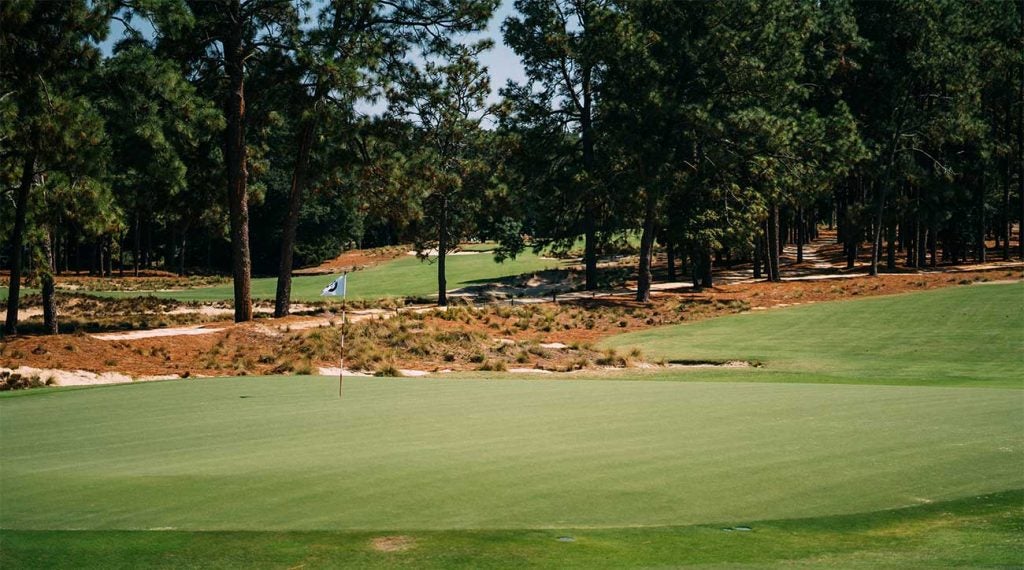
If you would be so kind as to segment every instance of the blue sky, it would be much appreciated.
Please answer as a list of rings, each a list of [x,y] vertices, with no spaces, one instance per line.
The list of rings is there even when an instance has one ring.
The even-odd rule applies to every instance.
[[[504,44],[501,34],[501,23],[514,12],[513,0],[503,0],[501,5],[495,13],[488,26],[487,35],[495,40],[495,46],[482,60],[489,70],[491,77],[492,89],[495,97],[498,89],[506,84],[509,79],[520,83],[525,81],[525,74],[521,63],[518,57],[509,47]]]

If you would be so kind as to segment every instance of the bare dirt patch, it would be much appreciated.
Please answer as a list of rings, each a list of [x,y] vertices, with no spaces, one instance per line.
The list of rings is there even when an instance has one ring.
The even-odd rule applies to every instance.
[[[408,250],[408,246],[391,246],[378,248],[349,250],[333,259],[325,261],[317,266],[304,268],[293,271],[293,275],[320,275],[368,268],[400,257]]]
[[[371,546],[375,551],[382,552],[401,552],[411,550],[415,545],[415,538],[408,536],[401,535],[397,536],[392,536],[376,537],[371,540]]]

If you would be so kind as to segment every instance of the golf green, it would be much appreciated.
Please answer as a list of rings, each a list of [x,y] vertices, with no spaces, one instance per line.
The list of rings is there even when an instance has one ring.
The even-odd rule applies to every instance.
[[[337,379],[318,377],[243,377],[20,393],[0,396],[0,527],[7,529],[335,530],[344,529],[507,529],[631,527],[743,522],[878,511],[1024,487],[1024,390],[854,385],[549,380],[449,380],[352,378],[346,381],[344,399],[337,399]]]

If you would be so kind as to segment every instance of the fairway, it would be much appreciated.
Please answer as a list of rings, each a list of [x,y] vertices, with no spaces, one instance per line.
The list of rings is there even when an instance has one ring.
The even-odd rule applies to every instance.
[[[671,360],[751,360],[765,365],[766,378],[785,381],[1024,387],[1024,282],[956,287],[925,292],[758,311],[689,324],[662,327],[611,337],[602,344],[621,350],[640,347],[647,357]]]
[[[349,299],[373,299],[391,297],[425,297],[437,294],[437,266],[433,257],[429,262],[420,260],[414,256],[403,257],[372,267],[350,273],[347,295]],[[497,263],[490,252],[449,256],[445,259],[448,290],[490,283],[513,276],[564,267],[564,262],[539,256],[528,251],[519,255],[516,259]],[[185,301],[214,301],[231,299],[233,292],[232,284],[167,291],[112,291],[91,293],[102,296],[129,297],[148,295]],[[299,301],[324,300],[320,296],[321,290],[331,282],[333,276],[318,275],[314,276],[294,276],[292,282],[292,300]],[[277,277],[266,277],[252,279],[252,297],[259,299],[275,299]]]
[[[672,525],[820,516],[888,509],[1023,487],[1024,391],[825,385],[544,380],[467,380],[351,379],[339,402],[334,378],[234,378],[35,393],[0,398],[2,527],[12,529],[312,530],[335,529],[490,529]]]

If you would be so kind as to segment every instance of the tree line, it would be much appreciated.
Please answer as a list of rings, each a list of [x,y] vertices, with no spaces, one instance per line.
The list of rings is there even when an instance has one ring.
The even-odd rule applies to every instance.
[[[275,316],[289,314],[292,268],[330,258],[346,248],[406,243],[437,260],[439,304],[446,304],[445,256],[466,238],[495,240],[501,260],[530,248],[569,247],[582,237],[585,288],[599,287],[598,254],[625,231],[640,234],[637,300],[649,300],[655,243],[667,253],[669,279],[685,266],[696,285],[710,286],[716,258],[753,261],[755,276],[779,281],[779,255],[786,241],[804,245],[823,223],[835,223],[851,268],[862,248],[870,247],[870,272],[987,258],[986,241],[994,239],[1001,257],[1024,256],[1024,245],[1011,252],[1011,228],[1024,217],[1024,5],[1020,1],[831,1],[517,0],[501,27],[503,40],[521,60],[527,79],[500,87],[497,104],[481,56],[494,42],[483,34],[499,0],[70,0],[62,2],[14,0],[0,4],[0,253],[9,257],[10,277],[6,334],[16,332],[21,282],[28,266],[38,275],[47,330],[57,332],[53,281],[66,271],[136,275],[149,268],[232,273],[236,321],[252,319],[250,283],[253,272],[278,276]],[[98,47],[116,21],[125,33],[108,53]]]

